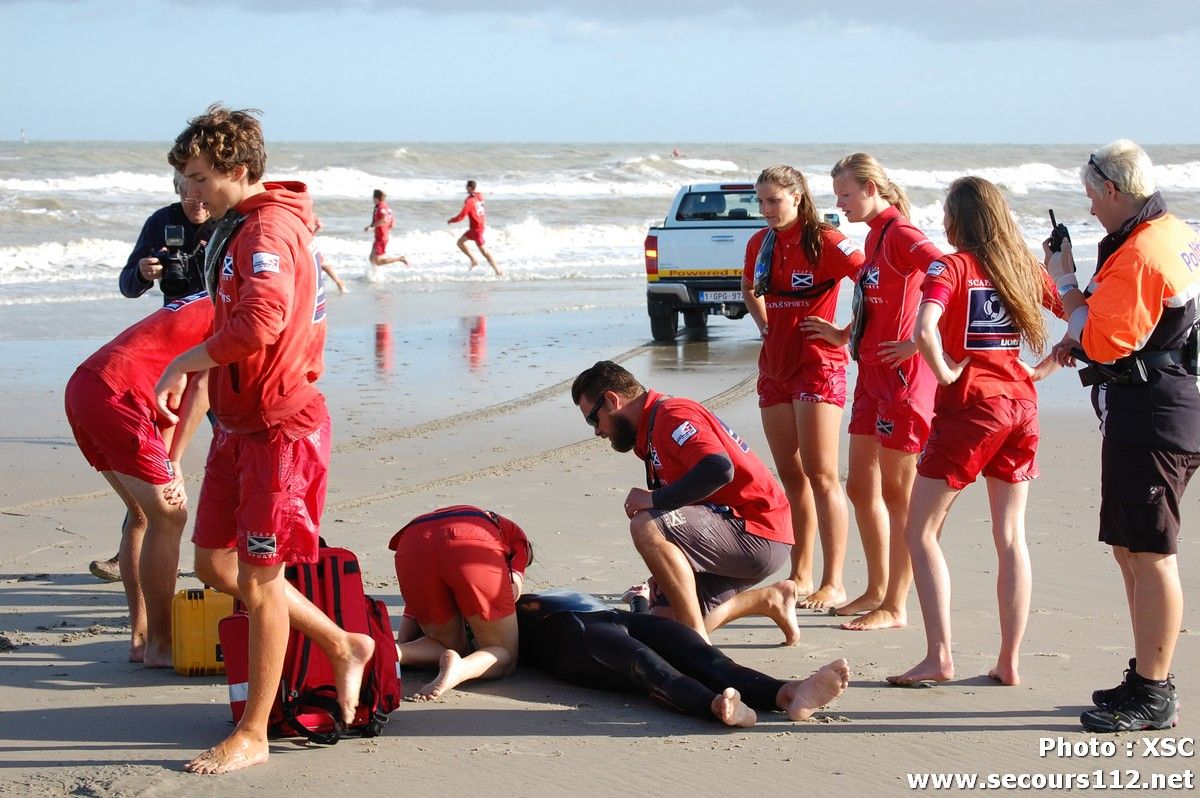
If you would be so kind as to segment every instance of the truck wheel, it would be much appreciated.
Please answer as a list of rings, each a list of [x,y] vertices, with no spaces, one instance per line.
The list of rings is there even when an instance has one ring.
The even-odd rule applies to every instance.
[[[650,316],[651,329],[653,340],[660,342],[674,342],[678,333],[678,313],[669,309],[665,313]]]
[[[708,315],[703,310],[689,310],[683,312],[684,324],[687,329],[704,330],[707,326]]]

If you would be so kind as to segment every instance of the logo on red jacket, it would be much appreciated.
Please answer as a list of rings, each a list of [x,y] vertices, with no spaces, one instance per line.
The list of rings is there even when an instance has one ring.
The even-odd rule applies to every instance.
[[[224,256],[221,273],[221,279],[230,279],[234,278],[233,257],[230,253]]]
[[[879,285],[879,278],[880,272],[878,267],[874,265],[870,265],[863,274],[863,284],[864,288],[877,288]]]
[[[678,446],[681,446],[698,433],[697,430],[690,421],[684,421],[670,434]]]
[[[814,276],[812,272],[792,272],[791,277],[791,288],[795,290],[812,288],[814,284]]]
[[[940,261],[935,261],[929,265],[926,272],[927,276],[936,277],[944,273],[947,267],[946,264]]]
[[[965,346],[969,350],[1006,349],[1020,349],[1020,334],[1010,314],[1003,304],[997,291],[991,287],[974,287],[968,289],[968,313]]]
[[[280,258],[277,254],[265,252],[257,252],[252,254],[252,273],[257,274],[265,272],[270,273],[279,273],[280,269]]]

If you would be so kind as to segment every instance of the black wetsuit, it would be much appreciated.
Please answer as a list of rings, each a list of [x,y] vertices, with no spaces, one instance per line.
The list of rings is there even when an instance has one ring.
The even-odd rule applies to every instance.
[[[714,719],[711,707],[714,698],[728,686],[738,690],[745,704],[757,710],[777,711],[776,697],[784,682],[737,664],[689,628],[677,622],[654,615],[613,609],[589,595],[561,590],[522,595],[516,604],[520,633],[519,664],[545,669],[562,679],[593,689],[640,692],[673,709],[699,718]]]

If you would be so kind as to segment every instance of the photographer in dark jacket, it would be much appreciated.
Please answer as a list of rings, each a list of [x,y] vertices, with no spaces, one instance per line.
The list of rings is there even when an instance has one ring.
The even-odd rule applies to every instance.
[[[203,262],[203,246],[211,233],[214,223],[210,221],[208,209],[199,200],[189,196],[185,179],[177,171],[174,176],[175,190],[182,200],[155,211],[146,221],[119,279],[120,292],[126,297],[137,298],[153,286],[155,280],[161,280],[167,260],[163,251],[167,247],[166,229],[170,224],[183,227],[183,244],[177,250],[183,258],[183,280],[169,280],[165,286],[160,284],[164,297],[164,305],[176,299],[206,290]]]

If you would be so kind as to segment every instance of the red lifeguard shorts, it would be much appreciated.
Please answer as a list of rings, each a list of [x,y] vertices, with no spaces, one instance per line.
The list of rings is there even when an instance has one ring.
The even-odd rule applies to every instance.
[[[277,430],[251,434],[235,434],[217,427],[209,452],[192,541],[199,547],[213,549],[237,547],[239,560],[255,566],[312,562],[317,559],[320,521],[325,499],[331,443],[331,423],[327,414],[318,429],[293,441]]]
[[[822,402],[844,407],[846,396],[846,371],[844,365],[833,368],[825,366],[818,366],[810,369],[805,369],[793,377],[785,381],[776,380],[760,373],[757,383],[760,409],[780,404],[790,404],[795,401],[808,402]]]
[[[373,257],[380,257],[384,255],[389,241],[389,237],[381,237],[377,236],[374,241],[371,253]]]
[[[921,476],[934,479],[944,479],[951,488],[961,489],[975,481],[979,473],[1010,483],[1032,480],[1038,476],[1035,459],[1039,436],[1036,401],[993,395],[954,413],[935,415],[928,443],[918,459],[917,471]]]
[[[483,247],[485,244],[484,230],[481,229],[477,230],[473,230],[469,229],[463,236],[468,240],[474,241],[478,246]]]
[[[495,526],[482,519],[450,518],[440,523],[421,524],[405,530],[397,542],[395,554],[395,571],[405,603],[405,612],[424,625],[443,624],[459,615],[465,618],[478,615],[485,620],[498,620],[516,612],[506,546]]]
[[[911,453],[920,453],[929,436],[937,380],[918,355],[905,363],[903,369],[879,364],[859,364],[849,427],[849,434],[875,436],[880,446],[887,449]]]
[[[66,415],[83,456],[98,471],[114,471],[154,485],[165,485],[174,479],[174,470],[157,424],[157,413],[128,391],[116,393],[97,373],[79,367],[68,381],[65,394]]]

